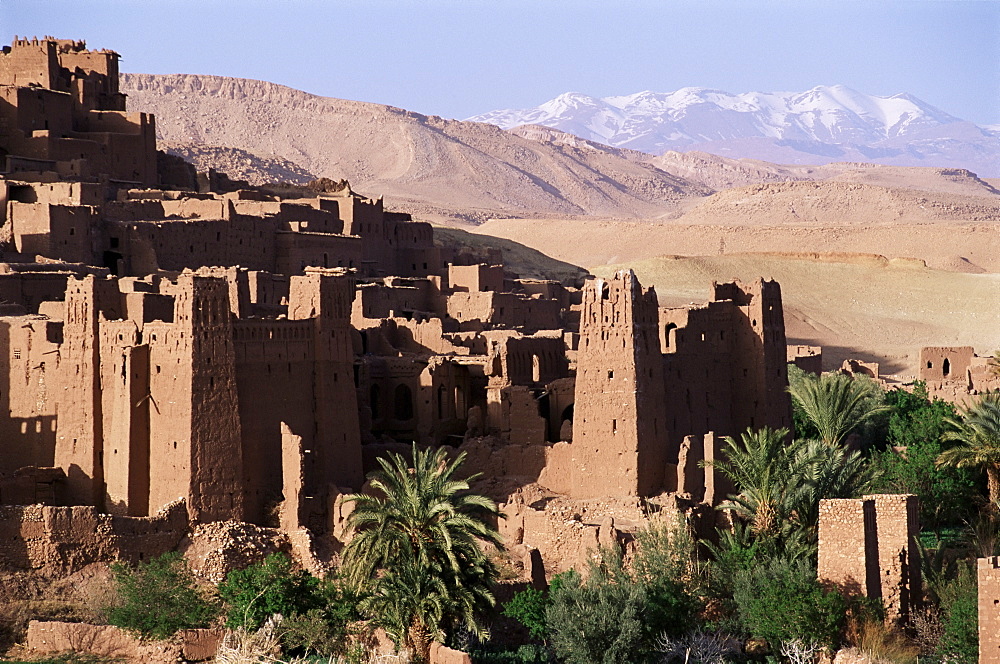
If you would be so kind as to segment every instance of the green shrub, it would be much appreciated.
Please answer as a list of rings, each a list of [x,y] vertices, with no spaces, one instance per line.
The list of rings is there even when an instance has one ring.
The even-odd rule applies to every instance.
[[[644,609],[645,637],[647,646],[651,646],[661,635],[678,636],[687,632],[695,626],[697,614],[702,605],[699,599],[701,580],[695,569],[695,543],[684,523],[678,521],[666,524],[653,524],[636,534],[636,552],[632,565],[631,573],[634,581],[642,586],[646,596],[646,605]]]
[[[764,639],[776,650],[781,643],[797,639],[807,642],[814,642],[831,649],[837,646],[846,616],[846,602],[838,592],[824,590],[816,579],[816,569],[805,561],[788,562],[779,559],[737,575],[733,595],[741,621],[752,637]]]
[[[546,610],[546,622],[550,630],[551,643],[558,657],[569,664],[616,664],[639,661],[644,651],[643,640],[645,627],[642,619],[647,597],[641,586],[620,579],[613,579],[592,570],[589,578],[584,583],[576,573],[568,574],[559,589],[551,594],[552,605]]]
[[[358,618],[356,608],[357,598],[334,579],[320,580],[303,570],[296,570],[288,556],[281,552],[267,557],[264,561],[229,573],[217,590],[227,605],[227,625],[233,628],[242,627],[252,630],[259,629],[271,615],[280,614],[284,618],[279,631],[284,651],[297,654],[338,655],[345,653],[351,633],[351,626]]]
[[[892,407],[887,433],[889,445],[907,448],[904,454],[900,454],[888,449],[875,456],[873,460],[879,468],[882,479],[878,491],[890,493],[913,493],[919,497],[922,524],[936,530],[948,525],[957,525],[970,516],[978,494],[977,479],[981,474],[970,469],[947,466],[939,467],[936,463],[939,456],[947,447],[941,440],[941,435],[947,428],[946,419],[957,417],[954,406],[939,399],[929,400],[924,383],[917,382],[912,393],[897,388],[886,393],[886,403]]]
[[[227,626],[232,628],[243,627],[252,630],[259,629],[268,618],[277,613],[287,617],[323,607],[319,580],[303,570],[294,570],[292,562],[288,556],[282,553],[275,553],[263,561],[240,570],[232,570],[218,587],[219,595],[227,604]]]
[[[516,620],[527,627],[532,638],[546,640],[548,636],[548,630],[545,618],[545,614],[550,602],[548,593],[530,587],[516,593],[511,600],[504,605],[502,614]]]
[[[118,601],[106,609],[109,624],[137,633],[147,638],[164,639],[183,629],[206,627],[219,613],[218,606],[206,596],[195,584],[195,580],[181,554],[172,551],[134,569],[122,564],[112,565],[113,581]]]
[[[960,565],[956,578],[943,584],[939,591],[941,601],[943,633],[938,644],[937,653],[943,660],[956,664],[975,664],[978,660],[978,594],[975,570],[968,565]]]

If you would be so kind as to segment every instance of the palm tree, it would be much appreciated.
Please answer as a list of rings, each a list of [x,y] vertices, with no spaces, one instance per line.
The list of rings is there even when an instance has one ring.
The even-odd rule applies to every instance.
[[[343,568],[347,579],[370,595],[364,604],[399,644],[406,642],[418,657],[427,658],[431,638],[443,638],[447,629],[463,626],[478,635],[486,635],[478,616],[496,602],[490,590],[497,578],[497,570],[483,550],[482,543],[502,548],[501,536],[488,522],[502,516],[493,500],[470,492],[469,482],[479,475],[463,480],[454,478],[466,455],[462,453],[450,462],[444,449],[422,451],[413,446],[413,468],[401,455],[393,453],[378,459],[381,469],[370,474],[371,493],[347,496],[355,507],[346,521],[351,538],[343,551]]]
[[[851,498],[869,491],[874,484],[876,471],[857,453],[821,442],[800,439],[789,441],[787,429],[773,430],[765,428],[757,431],[748,430],[742,434],[740,442],[730,437],[725,438],[724,459],[707,462],[732,480],[739,492],[720,505],[720,509],[729,510],[748,523],[754,536],[775,539],[786,550],[803,551],[813,546],[818,519],[819,500],[827,498]]]
[[[959,409],[960,414],[958,418],[948,418],[944,421],[951,428],[942,435],[942,440],[955,442],[959,444],[942,452],[937,461],[938,466],[949,465],[961,468],[981,468],[986,470],[990,502],[995,505],[1000,501],[1000,392],[988,392],[972,404]]]
[[[808,374],[789,384],[789,392],[797,404],[818,429],[821,440],[828,445],[838,445],[855,428],[878,414],[890,409],[879,402],[880,391],[875,383],[869,379],[855,378],[841,373],[827,373],[818,377]]]
[[[777,536],[782,525],[791,519],[790,507],[793,501],[788,494],[799,490],[789,481],[794,474],[793,465],[795,459],[796,443],[788,441],[789,433],[787,429],[772,430],[766,427],[756,431],[748,430],[741,434],[739,443],[732,437],[725,437],[724,458],[705,463],[720,471],[734,483],[739,492],[720,505],[720,509],[730,510],[749,523],[753,533],[763,536]]]
[[[793,510],[799,523],[810,530],[818,527],[819,515],[819,503],[821,499],[853,498],[869,492],[875,487],[878,476],[878,467],[868,462],[858,451],[848,451],[842,447],[829,445],[821,441],[811,440],[802,442],[796,454],[795,473],[802,490],[793,495],[794,503]]]

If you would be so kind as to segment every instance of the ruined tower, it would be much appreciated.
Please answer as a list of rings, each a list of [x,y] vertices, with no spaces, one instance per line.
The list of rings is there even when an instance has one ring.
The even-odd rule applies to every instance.
[[[780,285],[775,281],[758,279],[748,284],[733,282],[713,285],[714,301],[730,301],[743,313],[735,329],[730,366],[733,387],[732,414],[735,431],[733,435],[747,428],[756,430],[765,426],[773,428],[790,428],[792,424],[790,396],[787,392],[787,353]]]
[[[664,393],[663,366],[659,343],[657,298],[654,289],[643,290],[633,271],[619,271],[611,280],[598,279],[587,283],[583,293],[573,430],[573,462],[571,484],[574,497],[625,496],[645,496],[661,491],[666,460],[666,430],[663,420]]]
[[[59,366],[62,383],[54,458],[55,465],[65,469],[67,476],[67,500],[72,504],[103,506],[103,476],[104,446],[101,389],[101,361],[99,326],[102,318],[117,318],[118,290],[115,281],[88,276],[80,280],[71,279],[67,285],[65,307],[64,341],[59,354]]]
[[[920,603],[922,595],[922,581],[917,537],[919,530],[919,506],[916,496],[909,494],[866,495],[859,499],[825,499],[820,501],[818,535],[818,579],[835,584],[845,595],[861,595],[882,600],[888,619],[905,623]]]
[[[241,434],[236,389],[232,326],[227,283],[222,279],[183,273],[178,279],[173,324],[156,322],[145,325],[144,331],[149,334],[150,397],[153,407],[149,414],[151,436],[149,453],[151,473],[149,510],[154,511],[180,497],[187,498],[190,516],[197,521],[240,519],[244,518]]]
[[[319,456],[318,463],[322,480],[344,488],[360,488],[363,478],[356,388],[353,379],[354,358],[350,319],[354,293],[353,279],[337,270],[315,268],[308,270],[305,276],[293,276],[291,280],[288,316],[290,320],[311,319],[315,338],[313,372],[316,452]]]

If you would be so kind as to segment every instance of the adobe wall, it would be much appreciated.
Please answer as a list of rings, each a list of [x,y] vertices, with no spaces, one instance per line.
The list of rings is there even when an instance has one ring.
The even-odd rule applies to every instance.
[[[875,502],[870,499],[826,499],[820,501],[818,536],[818,578],[834,584],[846,594],[882,597],[878,562],[878,540],[876,528]]]
[[[967,407],[973,404],[984,392],[1000,390],[1000,375],[990,363],[990,358],[977,356],[971,347],[928,347],[921,349],[920,368],[919,376],[921,380],[925,380],[929,396]],[[945,368],[949,372],[945,376]]]
[[[357,327],[363,327],[373,321],[378,321],[386,318],[412,316],[418,312],[444,314],[444,302],[437,290],[428,280],[420,279],[407,281],[398,284],[374,283],[360,284],[357,290],[352,311],[352,323]]]
[[[979,664],[1000,664],[1000,558],[996,557],[980,558],[977,565],[978,583],[978,614]]]
[[[23,306],[27,313],[38,313],[38,309],[42,302],[60,299],[64,297],[67,281],[71,272],[17,272],[13,271],[5,272],[3,264],[0,264],[0,300],[12,303],[17,303]]]
[[[154,121],[151,115],[140,113],[125,114],[125,96],[118,92],[118,55],[110,51],[92,52],[86,50],[83,42],[46,38],[41,40],[15,40],[0,56],[0,86],[4,86],[5,111],[2,118],[10,129],[5,134],[3,147],[8,154],[40,160],[51,160],[60,175],[74,177],[104,177],[152,186],[157,183]]]
[[[362,258],[362,239],[352,236],[310,232],[279,232],[275,234],[276,252],[273,271],[283,274],[295,274],[304,271],[306,267],[314,267],[329,268],[333,267],[354,268],[360,267]]]
[[[0,414],[0,440],[5,441],[4,450],[0,457],[0,476],[10,476],[19,468],[26,466],[50,466],[54,464],[56,434],[57,400],[60,393],[58,378],[58,325],[37,316],[0,317]]]
[[[17,251],[28,254],[38,254],[54,259],[69,262],[90,263],[93,255],[91,231],[96,219],[96,208],[89,206],[70,206],[42,203],[30,204],[11,201],[8,205],[8,215],[12,228],[14,245]]]
[[[916,496],[907,494],[878,494],[856,499],[824,499],[820,504],[818,579],[832,583],[848,594],[861,594],[882,600],[888,618],[904,623],[921,602],[922,584],[919,553],[916,542],[919,531],[919,510]]]
[[[176,550],[187,532],[189,523],[183,501],[176,501],[154,516],[139,518],[102,514],[93,506],[61,507],[37,505],[19,506],[0,506],[0,562],[11,568],[36,571],[45,574],[66,576],[94,563],[122,561],[133,564],[154,558],[166,552]]]
[[[663,350],[667,427],[669,431],[668,462],[677,465],[679,450],[685,436],[703,436],[712,431],[717,437],[738,436],[747,429],[789,427],[791,422],[791,405],[787,391],[786,352],[780,290],[776,283],[761,280],[749,284],[733,283],[713,285],[714,299],[704,305],[659,309],[659,335]]]
[[[927,347],[921,348],[919,359],[918,378],[924,381],[934,381],[955,380],[962,381],[972,362],[974,355],[974,348],[969,346],[961,347]]]
[[[116,627],[92,624],[33,620],[28,624],[25,647],[34,654],[47,655],[70,652],[88,654],[103,658],[157,664],[172,664],[179,661],[192,662],[208,660],[214,658],[223,634],[221,629],[197,629],[183,630],[170,640],[160,641],[144,640]]]
[[[315,400],[313,406],[319,455],[318,473],[327,481],[346,488],[359,488],[363,480],[360,447],[357,396],[354,380],[354,352],[350,317],[355,288],[353,280],[344,273],[331,270],[307,270],[307,275],[292,277],[288,313],[289,320],[309,320],[315,340],[315,361],[312,368]]]
[[[478,264],[474,265],[448,265],[448,284],[450,289],[455,292],[470,292],[493,291],[499,292],[504,290],[504,271],[502,265],[493,265]]]
[[[823,371],[822,361],[822,348],[818,346],[798,345],[787,345],[787,362],[793,364],[803,371],[819,376]]]
[[[519,294],[488,291],[483,292],[458,292],[447,297],[447,315],[463,323],[476,322],[486,326],[500,326],[510,328],[522,328],[528,331],[562,329],[561,313],[562,309],[559,301],[524,296]]]

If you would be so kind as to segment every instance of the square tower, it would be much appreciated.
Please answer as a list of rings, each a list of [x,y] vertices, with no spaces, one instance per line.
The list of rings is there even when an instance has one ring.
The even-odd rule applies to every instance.
[[[662,490],[666,458],[666,428],[663,420],[664,398],[663,364],[658,333],[658,306],[654,289],[644,290],[633,271],[619,271],[611,280],[595,279],[584,287],[577,372],[573,438],[572,495],[579,498],[610,496],[649,496]]]

